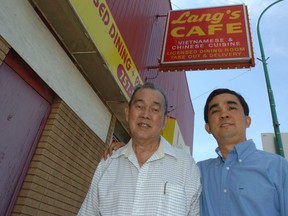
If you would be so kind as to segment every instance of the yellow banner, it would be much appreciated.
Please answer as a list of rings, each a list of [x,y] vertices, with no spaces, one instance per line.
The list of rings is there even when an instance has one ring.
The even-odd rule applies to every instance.
[[[174,140],[175,131],[176,123],[176,119],[172,118],[169,118],[167,123],[165,127],[161,132],[161,134],[171,145],[175,145]]]
[[[134,87],[143,82],[134,63],[126,45],[117,26],[115,21],[107,4],[105,0],[70,0],[70,2],[79,17],[86,29],[105,61],[108,67],[128,101],[134,90]]]

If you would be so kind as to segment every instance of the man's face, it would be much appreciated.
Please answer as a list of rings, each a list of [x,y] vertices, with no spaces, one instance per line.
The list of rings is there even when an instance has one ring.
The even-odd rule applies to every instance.
[[[126,120],[128,121],[131,134],[131,137],[135,140],[145,141],[159,140],[161,130],[165,127],[168,118],[164,114],[164,97],[159,91],[151,89],[145,88],[137,91],[131,104],[131,106],[125,109],[126,116]]]
[[[205,126],[205,128],[208,133],[212,133],[215,138],[218,142],[225,141],[232,141],[236,143],[242,142],[246,140],[246,128],[250,126],[251,120],[249,116],[245,116],[243,108],[240,103],[237,97],[231,94],[226,93],[215,96],[211,101],[208,106],[208,122]]]

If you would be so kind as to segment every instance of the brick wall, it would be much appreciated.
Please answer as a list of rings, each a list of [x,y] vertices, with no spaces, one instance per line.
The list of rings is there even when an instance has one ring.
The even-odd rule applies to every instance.
[[[12,215],[39,215],[43,216],[48,215],[76,215],[85,197],[96,167],[107,145],[100,140],[93,131],[90,130],[72,111],[64,102],[57,98],[52,105],[52,109],[35,153],[31,162],[29,168],[12,213]]]
[[[1,37],[1,34],[0,37],[0,65],[1,65],[6,56],[6,55],[8,52],[10,48],[10,47],[6,41]]]
[[[117,119],[115,115],[113,115],[111,119],[110,126],[109,124],[108,134],[106,139],[106,143],[111,143],[112,141],[113,134],[115,127]]]

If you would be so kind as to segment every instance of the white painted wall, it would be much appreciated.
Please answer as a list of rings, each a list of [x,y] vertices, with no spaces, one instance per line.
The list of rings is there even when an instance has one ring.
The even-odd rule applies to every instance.
[[[190,149],[189,146],[186,145],[184,140],[180,129],[176,120],[175,125],[174,132],[173,141],[174,145],[179,148],[183,149],[190,153]]]
[[[68,105],[104,142],[108,132],[109,124],[112,116],[108,109],[102,102],[71,61],[52,35],[42,22],[27,0],[0,0],[0,34],[13,48],[34,70]]]

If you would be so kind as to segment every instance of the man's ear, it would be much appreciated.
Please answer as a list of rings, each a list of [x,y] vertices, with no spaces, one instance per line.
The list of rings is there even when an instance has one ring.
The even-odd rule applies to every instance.
[[[205,129],[207,132],[207,133],[211,134],[210,127],[208,123],[205,124]]]
[[[128,123],[129,116],[128,118],[129,114],[129,107],[127,104],[125,107],[125,111],[124,109],[125,113],[126,120]]]
[[[246,116],[246,127],[249,128],[251,124],[252,121],[250,116]]]
[[[164,117],[162,129],[164,129],[166,126],[168,122],[169,118],[166,114]]]

